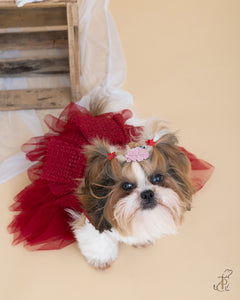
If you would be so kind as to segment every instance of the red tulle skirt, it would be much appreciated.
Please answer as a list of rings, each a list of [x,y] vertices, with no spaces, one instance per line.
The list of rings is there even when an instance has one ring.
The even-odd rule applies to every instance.
[[[45,120],[50,130],[50,132],[43,136],[33,138],[27,143],[23,145],[23,150],[30,161],[36,162],[27,172],[32,183],[17,195],[15,199],[15,203],[11,206],[11,210],[18,212],[11,223],[8,228],[10,232],[14,234],[14,239],[13,244],[17,244],[23,242],[27,249],[34,250],[41,250],[60,249],[70,244],[75,241],[74,237],[69,224],[70,222],[69,216],[65,209],[72,209],[80,213],[84,212],[74,193],[75,188],[79,185],[79,179],[84,178],[86,166],[86,158],[83,152],[83,146],[90,144],[95,137],[107,140],[110,144],[125,145],[132,141],[136,141],[141,132],[141,128],[132,126],[126,124],[127,120],[132,117],[131,111],[125,110],[119,113],[107,113],[95,117],[91,116],[87,109],[73,103],[71,103],[61,114],[59,118],[48,115]],[[192,179],[197,191],[202,188],[213,172],[213,167],[208,163],[202,160],[197,159],[196,156],[181,148],[190,160],[192,167]]]

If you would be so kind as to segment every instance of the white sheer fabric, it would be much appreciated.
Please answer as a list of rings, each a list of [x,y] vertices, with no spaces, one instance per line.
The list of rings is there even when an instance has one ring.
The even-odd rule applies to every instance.
[[[80,82],[82,99],[78,103],[85,106],[89,97],[94,93],[99,93],[111,99],[121,106],[124,103],[128,105],[132,104],[132,95],[122,89],[126,76],[126,66],[117,30],[110,12],[108,8],[109,0],[79,0],[79,11],[80,47],[81,69]],[[28,140],[31,136],[42,135],[45,130],[43,122],[43,118],[45,114],[49,113],[57,115],[60,110],[47,110],[41,111],[30,110],[26,111],[0,112],[0,184],[27,170],[30,164],[25,158],[23,153],[20,152],[21,145]],[[69,86],[69,78],[66,76],[58,76],[47,79],[37,78],[10,78],[0,79],[0,89],[19,89],[55,86]],[[0,58],[11,58],[28,56],[30,51],[0,51]],[[56,50],[47,51],[48,55],[56,54]],[[63,53],[59,51],[57,53],[60,57]],[[18,1],[21,6],[24,1]]]

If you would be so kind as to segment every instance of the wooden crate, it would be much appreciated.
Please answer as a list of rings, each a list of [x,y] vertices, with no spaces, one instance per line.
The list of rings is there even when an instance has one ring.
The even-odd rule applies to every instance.
[[[29,49],[33,50],[57,48],[60,49],[68,49],[66,57],[40,57],[19,58],[11,59],[0,59],[0,78],[11,77],[26,77],[59,75],[64,74],[70,74],[71,88],[50,88],[19,90],[8,90],[0,91],[0,110],[5,110],[51,108],[60,108],[65,106],[72,101],[77,101],[80,97],[80,67],[79,44],[78,11],[77,0],[45,0],[44,2],[34,3],[27,5],[22,8],[16,7],[14,0],[0,1],[0,50],[25,50]]]

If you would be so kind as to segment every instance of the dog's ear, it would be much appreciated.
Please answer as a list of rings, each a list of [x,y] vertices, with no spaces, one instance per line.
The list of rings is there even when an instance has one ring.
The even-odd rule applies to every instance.
[[[181,193],[181,197],[184,202],[186,202],[186,206],[189,211],[191,207],[190,203],[191,203],[192,194],[194,193],[193,183],[192,185],[190,174],[191,170],[191,164],[185,153],[183,153],[177,145],[178,141],[176,136],[172,133],[168,133],[157,140],[155,146],[153,150],[153,160],[159,159],[160,156],[164,160],[165,164],[166,173],[174,180],[178,187]]]
[[[178,146],[177,147],[178,140],[175,134],[171,133],[168,133],[157,140],[155,146],[158,151],[163,154],[166,160],[169,169],[177,169],[178,171],[179,172],[184,174],[188,176],[190,172],[191,168],[191,165],[189,160],[186,155],[182,152]]]
[[[180,173],[186,174],[188,175],[190,171],[190,163],[188,159],[184,153],[180,151],[181,150],[177,147],[178,141],[176,136],[166,125],[166,123],[158,120],[149,120],[145,125],[141,140],[144,145],[145,141],[153,139],[155,143],[155,149],[164,156],[169,168],[178,169]],[[155,155],[155,159],[157,158]]]
[[[79,189],[78,194],[79,200],[91,222],[95,227],[95,228],[101,232],[105,230],[110,230],[112,226],[108,221],[105,216],[105,208],[108,202],[111,195],[112,189],[115,184],[116,173],[120,171],[120,166],[116,158],[109,160],[109,154],[112,148],[106,141],[96,140],[90,145],[85,148],[85,153],[87,157],[87,168],[85,174],[85,179],[83,184]]]

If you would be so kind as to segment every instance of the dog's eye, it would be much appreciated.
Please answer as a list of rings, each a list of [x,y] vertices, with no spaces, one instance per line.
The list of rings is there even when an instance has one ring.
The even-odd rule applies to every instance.
[[[157,185],[163,183],[164,179],[164,176],[160,174],[155,174],[157,175],[152,176],[150,180],[152,184]]]
[[[128,182],[124,182],[126,183],[123,183],[121,187],[122,187],[123,190],[128,192],[133,190],[136,186],[137,185]]]

